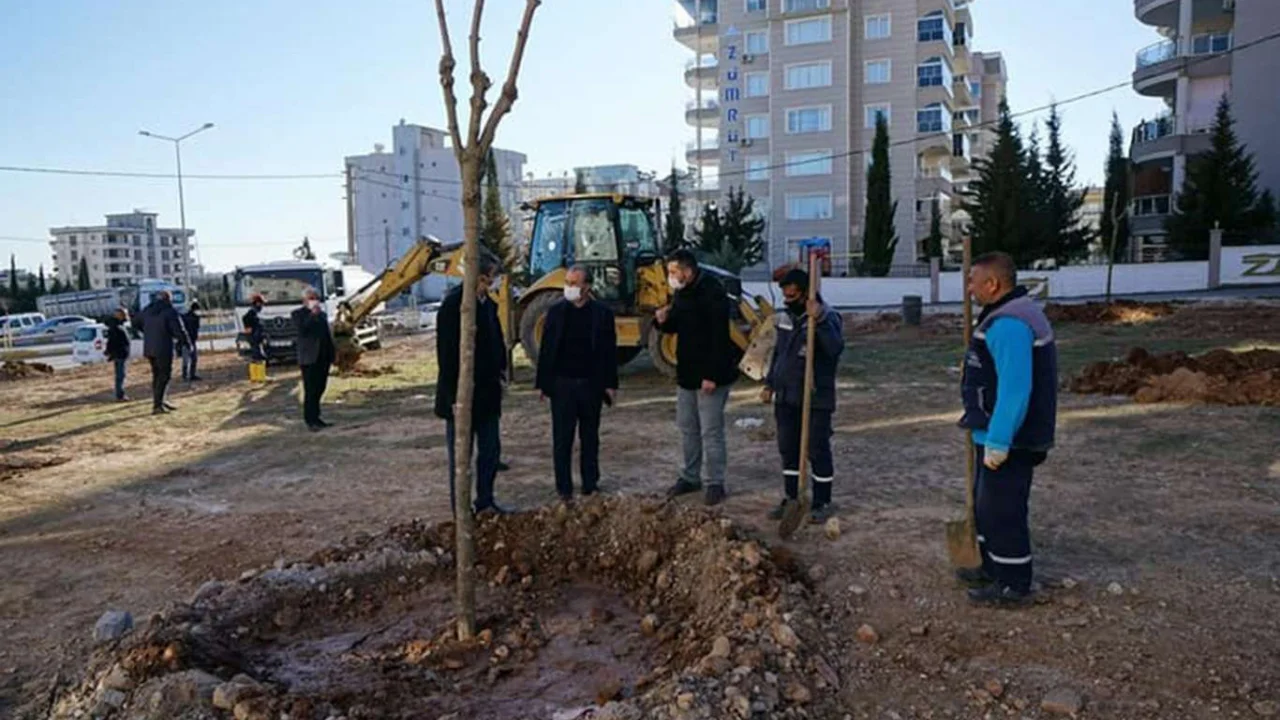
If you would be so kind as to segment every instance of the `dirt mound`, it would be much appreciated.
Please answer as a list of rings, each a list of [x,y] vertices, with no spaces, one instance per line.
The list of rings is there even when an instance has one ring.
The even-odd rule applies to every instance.
[[[286,712],[292,720],[465,717],[470,718],[650,718],[791,716],[796,708],[813,717],[834,717],[840,679],[828,661],[840,651],[817,630],[818,619],[796,565],[783,550],[768,550],[730,522],[702,511],[642,500],[596,499],[572,509],[559,508],[481,522],[476,540],[479,636],[472,642],[458,643],[452,633],[452,525],[407,524],[318,553],[302,563],[247,573],[237,583],[208,582],[191,601],[153,617],[143,630],[98,653],[84,682],[58,699],[50,717],[215,718],[213,707],[234,711],[235,718],[275,718]]]
[[[0,381],[14,381],[44,375],[53,375],[54,369],[50,366],[43,363],[5,360],[0,367]]]
[[[1125,300],[1117,300],[1110,303],[1102,302],[1092,302],[1080,304],[1061,304],[1051,303],[1045,306],[1045,312],[1050,321],[1056,323],[1116,324],[1138,324],[1147,322],[1174,314],[1178,309],[1175,304],[1165,302],[1153,303]]]
[[[1280,352],[1269,350],[1255,350],[1238,353],[1220,348],[1198,356],[1190,356],[1182,352],[1152,354],[1142,348],[1133,348],[1123,361],[1093,363],[1068,385],[1073,392],[1092,394],[1131,395],[1139,402],[1196,402],[1235,405],[1280,405]]]

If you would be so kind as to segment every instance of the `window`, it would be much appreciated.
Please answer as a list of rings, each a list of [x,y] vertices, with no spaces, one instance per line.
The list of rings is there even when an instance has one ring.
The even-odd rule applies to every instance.
[[[796,194],[787,196],[787,220],[823,220],[832,218],[832,196],[828,193],[814,193],[812,194]]]
[[[831,17],[822,17],[811,19],[794,21],[786,23],[786,45],[790,46],[826,42],[830,42],[832,35]]]
[[[891,123],[891,105],[886,103],[884,104],[872,104],[864,106],[864,128],[870,129],[874,129],[876,125],[877,116],[883,116],[886,123]]]
[[[928,59],[917,68],[918,87],[942,87],[950,90],[952,80],[950,68],[940,57],[933,57]]]
[[[767,4],[768,0],[746,0],[746,12],[764,12],[767,8]]]
[[[795,90],[830,86],[832,82],[832,67],[830,62],[822,62],[793,65],[786,68],[786,90]]]
[[[746,176],[748,181],[765,181],[769,180],[769,158],[766,156],[753,156],[746,159]]]
[[[747,138],[756,139],[769,138],[769,119],[767,115],[748,115],[745,120],[746,134]]]
[[[797,134],[830,131],[832,126],[831,107],[798,108],[787,110],[787,134]]]
[[[1193,36],[1192,41],[1192,53],[1197,55],[1202,54],[1226,52],[1231,49],[1232,43],[1232,37],[1230,32],[1218,32]]]
[[[957,47],[965,46],[967,42],[967,28],[965,22],[956,22],[953,33],[953,44]]]
[[[942,11],[938,10],[919,19],[917,25],[919,42],[942,41],[951,46],[953,40],[951,28]]]
[[[821,150],[792,153],[786,155],[786,176],[830,175],[832,171],[832,155],[830,150]]]
[[[161,252],[161,259],[164,260],[168,260],[170,259],[169,252],[166,250],[162,251]]]
[[[917,111],[917,117],[918,133],[938,133],[951,131],[951,113],[945,111],[940,104],[933,104]]]
[[[784,0],[784,12],[790,13],[812,11],[823,9],[828,9],[830,6],[830,0]]]
[[[891,37],[891,15],[886,15],[867,16],[864,21],[865,29],[864,35],[866,40],[883,39]]]
[[[865,75],[864,79],[866,84],[885,84],[890,82],[891,78],[891,60],[887,59],[868,61],[865,66]]]
[[[769,87],[769,74],[766,72],[754,72],[745,74],[746,85],[745,92],[746,97],[764,97],[768,95]]]
[[[975,98],[980,98],[982,95],[982,85],[981,81],[969,81],[969,88],[971,95]]]
[[[769,50],[768,35],[767,31],[753,31],[745,33],[745,43],[746,53],[754,55],[767,54]]]

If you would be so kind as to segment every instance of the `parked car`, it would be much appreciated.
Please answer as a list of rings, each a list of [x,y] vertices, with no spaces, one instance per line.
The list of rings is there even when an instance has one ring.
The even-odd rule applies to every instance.
[[[0,334],[15,336],[23,334],[46,321],[46,316],[38,312],[32,313],[18,313],[0,317]]]
[[[52,318],[26,331],[24,335],[28,337],[39,337],[49,339],[67,341],[73,337],[77,328],[86,324],[92,324],[96,321],[86,317],[75,315],[71,315]]]
[[[74,332],[72,342],[72,360],[79,364],[93,364],[105,362],[106,336],[107,329],[105,325],[98,323],[77,326]]]

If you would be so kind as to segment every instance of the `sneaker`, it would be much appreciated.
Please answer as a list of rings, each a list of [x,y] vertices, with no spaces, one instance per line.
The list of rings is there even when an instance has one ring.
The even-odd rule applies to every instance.
[[[971,604],[993,607],[1024,607],[1034,603],[1034,595],[1029,591],[1023,591],[993,582],[984,587],[971,589],[967,592]]]
[[[175,412],[177,409],[177,407],[169,403],[165,402],[163,405],[163,409],[168,412]]]
[[[151,415],[155,416],[168,414],[170,411],[163,407],[153,408]]]
[[[324,426],[318,424],[312,423],[308,423],[306,427],[311,432],[318,432],[324,429]]]
[[[674,498],[680,496],[697,492],[703,488],[700,482],[690,482],[682,478],[677,480],[673,486],[667,490],[667,498]]]
[[[317,420],[314,424],[321,428],[327,428],[332,427],[332,424],[327,422],[323,420]]]
[[[827,520],[834,516],[834,506],[830,503],[819,506],[812,506],[808,523],[818,525],[825,524]]]
[[[203,381],[203,378],[197,375],[193,375],[188,378],[189,383],[190,382]]]
[[[994,579],[984,571],[982,567],[975,568],[960,568],[955,570],[955,578],[962,584],[970,588],[980,588],[985,587],[993,583]]]
[[[771,520],[779,521],[784,517],[786,509],[790,503],[795,502],[795,499],[783,498],[776,507],[769,511],[768,518]]]
[[[715,506],[720,504],[726,499],[726,492],[723,485],[709,485],[706,489],[704,499],[705,506]]]

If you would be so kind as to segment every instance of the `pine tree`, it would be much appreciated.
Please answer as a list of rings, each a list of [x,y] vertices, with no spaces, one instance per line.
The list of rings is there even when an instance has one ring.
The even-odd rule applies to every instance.
[[[16,259],[14,254],[11,254],[10,270],[9,277],[9,297],[16,301],[20,295],[16,265]]]
[[[23,299],[25,304],[29,306],[34,306],[35,299],[40,295],[37,277],[28,273],[26,286]]]
[[[669,254],[685,246],[686,229],[683,214],[682,198],[680,188],[680,177],[673,165],[669,178],[670,196],[665,221],[664,254]]]
[[[1022,247],[1021,229],[1030,203],[1027,173],[1026,151],[1018,128],[1012,117],[1006,100],[1002,99],[999,106],[999,119],[996,131],[996,139],[990,155],[973,161],[975,178],[970,184],[963,204],[971,219],[970,231],[975,255],[998,251],[1009,253],[1021,264],[1026,263],[1028,254]]]
[[[1041,148],[1038,124],[1033,123],[1028,139],[1024,163],[1025,191],[1025,202],[1020,223],[1020,246],[1024,249],[1025,264],[1052,256],[1053,239],[1048,221],[1049,207],[1050,183]]]
[[[50,286],[50,294],[58,294],[64,291],[61,280],[60,278],[55,276]]]
[[[1084,191],[1076,187],[1076,170],[1073,156],[1063,145],[1061,134],[1062,128],[1062,117],[1055,102],[1050,108],[1050,113],[1046,125],[1049,137],[1048,149],[1045,156],[1045,179],[1044,214],[1047,249],[1046,256],[1054,258],[1060,265],[1082,259],[1087,255],[1092,233],[1082,223],[1081,213],[1084,202]]]
[[[480,241],[482,246],[494,254],[508,273],[518,272],[518,253],[514,243],[511,220],[502,204],[500,187],[494,153],[490,150],[486,160],[485,173],[485,184],[480,233]]]
[[[1177,198],[1177,212],[1170,215],[1166,223],[1170,246],[1185,260],[1198,260],[1208,258],[1209,232],[1218,225],[1226,232],[1243,235],[1256,242],[1274,233],[1276,218],[1274,201],[1269,192],[1259,193],[1256,185],[1257,175],[1252,155],[1239,141],[1234,131],[1234,123],[1228,98],[1224,95],[1220,102],[1211,132],[1211,149],[1189,160],[1184,184]]]
[[[863,270],[873,276],[882,277],[889,273],[898,243],[894,221],[897,209],[897,202],[891,198],[891,171],[889,159],[889,140],[887,123],[883,115],[877,115],[875,135],[873,140],[871,165],[867,172],[867,189],[863,246]]]
[[[930,227],[930,231],[925,241],[925,258],[941,258],[943,255],[943,237],[941,229],[941,222],[940,203],[936,198],[929,203],[931,208]]]
[[[721,225],[720,216],[716,203],[710,202],[703,207],[703,211],[698,224],[693,233],[696,248],[703,256],[717,256],[724,244],[724,232]]]
[[[45,275],[42,263],[39,267],[38,286],[38,293],[42,296],[47,294],[47,288]]]
[[[1100,240],[1104,248],[1109,248],[1114,239],[1115,246],[1112,260],[1117,260],[1125,255],[1129,241],[1129,222],[1126,210],[1130,203],[1129,182],[1130,165],[1124,153],[1124,135],[1118,116],[1113,110],[1113,114],[1109,142],[1109,152],[1105,168],[1104,201],[1102,217],[1100,223]]]
[[[91,284],[87,258],[81,256],[78,273],[77,289],[83,291],[91,289]]]

